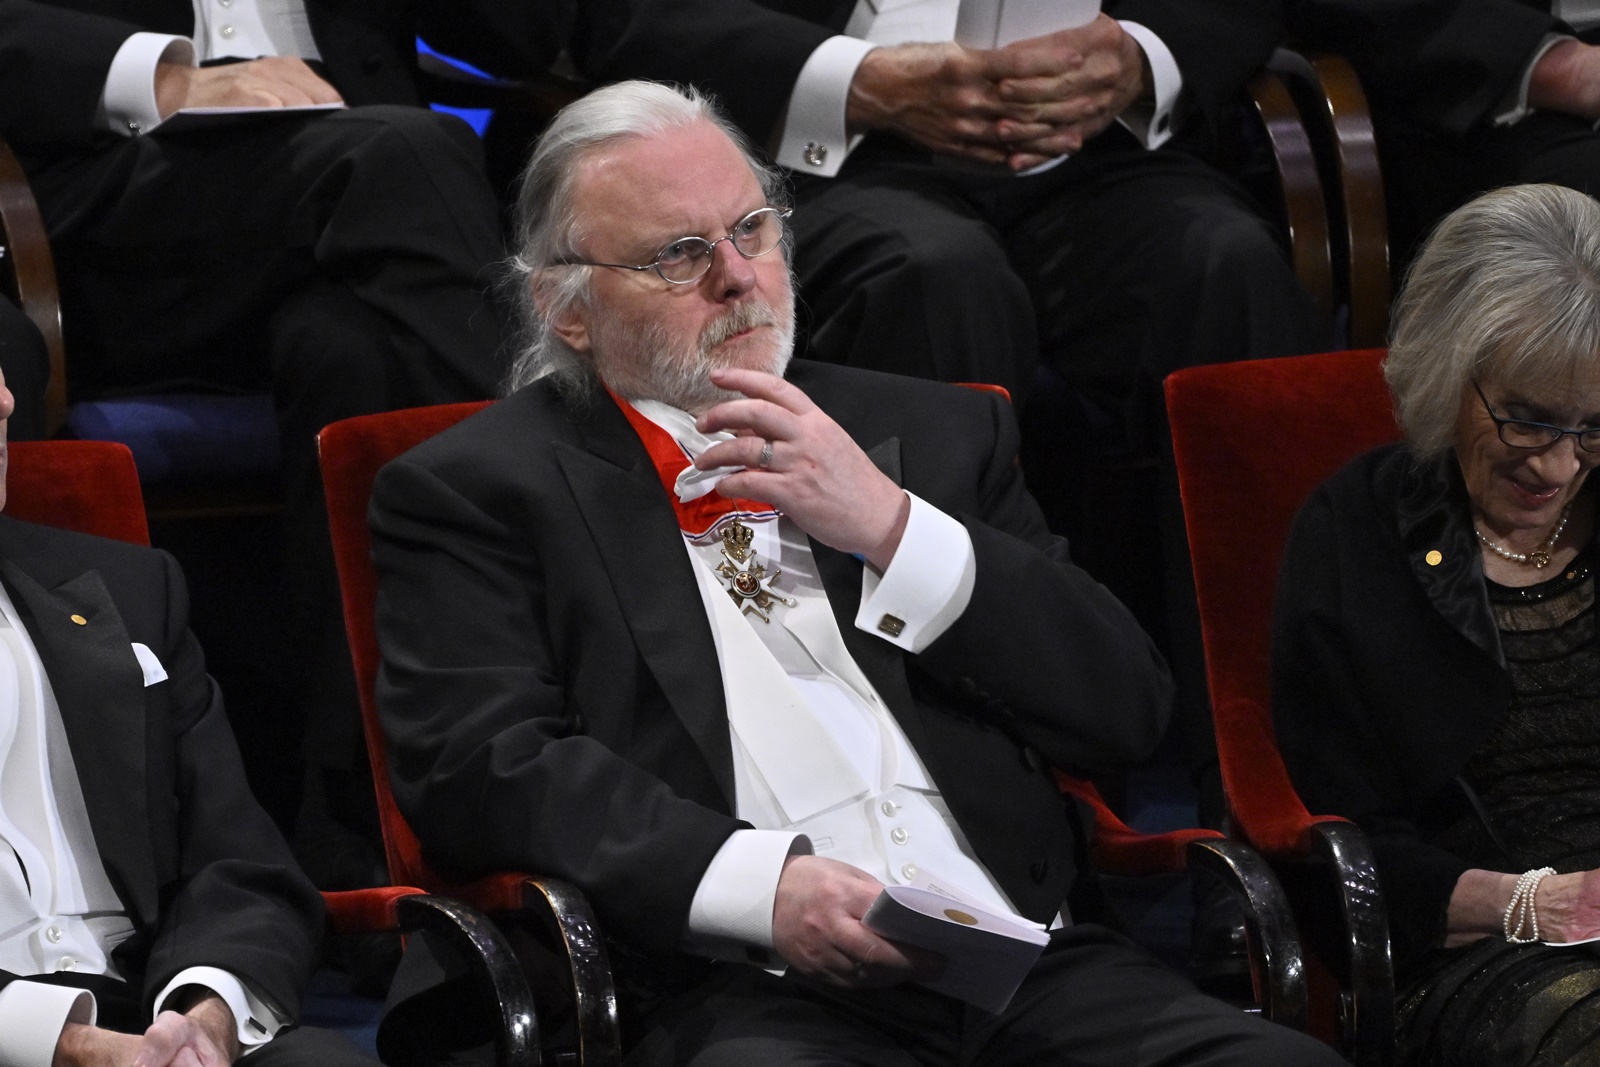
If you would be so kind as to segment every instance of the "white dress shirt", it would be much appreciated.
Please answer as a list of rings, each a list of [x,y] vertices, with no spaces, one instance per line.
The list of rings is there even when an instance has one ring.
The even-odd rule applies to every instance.
[[[102,127],[131,137],[153,129],[162,122],[155,98],[154,81],[157,64],[161,61],[195,66],[202,61],[229,57],[249,59],[271,56],[294,56],[309,60],[320,59],[303,0],[192,0],[195,24],[194,38],[146,32],[135,33],[122,45],[113,60],[102,96]]]
[[[75,971],[119,977],[110,955],[135,930],[112,886],[101,861],[55,695],[40,658],[6,591],[0,586],[0,968],[18,974]],[[94,1023],[94,995],[74,988],[17,980],[0,989],[0,1065],[7,1067],[49,1067],[62,1028],[69,1022]],[[200,985],[217,992],[233,1009],[242,1048],[263,1045],[286,1021],[230,973],[206,966],[181,971],[155,999],[157,1014],[173,991],[183,986]],[[157,656],[143,644],[132,646],[149,686],[167,678]]]
[[[814,853],[854,865],[887,884],[941,884],[1000,914],[1018,914],[1001,888],[976,857],[897,722],[849,653],[822,585],[808,538],[791,519],[777,517],[764,521],[748,519],[756,559],[777,576],[770,588],[795,604],[774,604],[769,622],[737,608],[716,568],[724,559],[716,536],[686,542],[715,642],[728,710],[735,776],[736,814],[756,829],[736,831],[713,858],[692,902],[686,948],[722,959],[763,962],[772,946],[772,908],[783,861],[792,854]],[[970,538],[961,524],[910,493],[911,513],[895,558],[882,576],[865,567],[856,627],[911,652],[921,651],[939,637],[966,609],[976,568]],[[700,435],[689,414],[645,400],[634,407],[668,432],[693,456],[730,434]],[[719,479],[691,473],[678,484],[697,495]]]
[[[954,41],[966,6],[974,2],[992,7],[996,0],[859,0],[844,33],[823,42],[809,57],[795,82],[778,134],[777,162],[800,172],[825,177],[835,177],[847,156],[858,145],[861,135],[849,136],[846,130],[846,106],[850,84],[863,57],[875,47],[918,41]],[[1156,34],[1140,24],[1123,20],[1120,25],[1142,48],[1151,66],[1155,106],[1148,114],[1133,109],[1117,119],[1148,148],[1158,147],[1171,137],[1171,115],[1182,87],[1182,77],[1173,55]]]

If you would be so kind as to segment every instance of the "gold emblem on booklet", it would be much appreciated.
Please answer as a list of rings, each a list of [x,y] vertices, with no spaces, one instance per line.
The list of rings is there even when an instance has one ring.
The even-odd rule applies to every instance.
[[[770,571],[756,558],[751,548],[753,530],[738,521],[734,521],[721,531],[723,561],[717,568],[717,572],[727,583],[727,592],[744,614],[753,614],[763,622],[769,622],[773,603],[794,607],[796,600],[781,596],[770,589],[770,583],[781,575],[781,571],[775,567]]]

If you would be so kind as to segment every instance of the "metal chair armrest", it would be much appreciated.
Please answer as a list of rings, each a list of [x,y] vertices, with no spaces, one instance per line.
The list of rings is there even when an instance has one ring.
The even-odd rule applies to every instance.
[[[1193,840],[1187,846],[1190,870],[1202,871],[1220,879],[1243,909],[1251,958],[1251,969],[1256,978],[1263,1015],[1272,1021],[1304,1031],[1308,1028],[1309,1013],[1305,966],[1294,916],[1282,886],[1265,861],[1245,843],[1218,836]]]

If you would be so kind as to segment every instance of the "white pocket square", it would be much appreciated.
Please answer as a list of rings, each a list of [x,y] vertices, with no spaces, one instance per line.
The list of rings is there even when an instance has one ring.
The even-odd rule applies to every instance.
[[[135,642],[131,646],[143,672],[144,686],[148,687],[164,680],[168,677],[159,659],[150,648],[141,643]]]

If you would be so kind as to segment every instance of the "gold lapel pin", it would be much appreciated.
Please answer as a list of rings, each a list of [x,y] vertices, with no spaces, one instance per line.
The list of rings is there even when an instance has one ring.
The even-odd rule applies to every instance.
[[[83,616],[79,614],[74,614],[70,616],[72,622],[80,626],[87,625],[87,619]]]
[[[1430,566],[1437,566],[1442,562],[1443,556],[1438,550],[1430,550],[1425,557],[1426,563]]]

